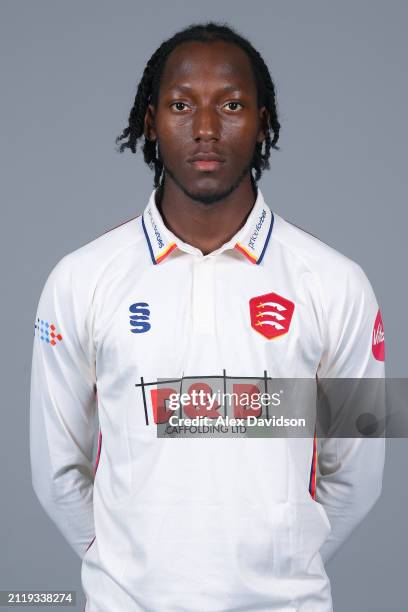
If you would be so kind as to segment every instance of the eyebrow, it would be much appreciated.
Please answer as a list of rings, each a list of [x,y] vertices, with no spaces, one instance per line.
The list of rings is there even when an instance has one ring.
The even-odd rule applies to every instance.
[[[176,90],[188,92],[192,89],[190,86],[186,85],[181,85],[176,84],[174,85],[170,85],[168,89],[172,91]],[[224,92],[230,91],[228,92],[240,92],[240,94],[243,90],[241,87],[232,85],[226,85],[223,87],[219,89]]]

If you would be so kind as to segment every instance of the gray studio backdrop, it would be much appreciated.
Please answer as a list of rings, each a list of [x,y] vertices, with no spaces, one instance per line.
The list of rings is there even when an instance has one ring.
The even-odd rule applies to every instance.
[[[407,29],[408,5],[402,1],[280,2],[215,1],[197,2],[76,1],[4,0],[0,3],[1,121],[1,225],[2,307],[1,494],[0,589],[72,589],[78,592],[77,610],[82,611],[84,602],[80,581],[80,562],[42,510],[31,489],[28,439],[30,374],[34,316],[40,292],[50,270],[61,257],[143,210],[152,187],[152,175],[139,154],[115,152],[114,138],[123,130],[146,60],[166,36],[189,23],[206,19],[224,20],[249,37],[264,56],[275,80],[282,127],[279,153],[273,153],[271,170],[262,177],[261,187],[272,210],[314,234],[360,264],[368,275],[382,308],[386,337],[388,376],[407,376],[407,209]],[[336,612],[401,612],[407,608],[406,581],[407,529],[406,525],[408,440],[389,440],[382,499],[328,567]]]

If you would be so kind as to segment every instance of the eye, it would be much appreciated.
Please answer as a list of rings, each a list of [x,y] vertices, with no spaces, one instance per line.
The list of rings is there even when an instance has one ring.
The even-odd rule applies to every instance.
[[[187,106],[184,102],[180,102],[179,100],[179,102],[175,102],[171,104],[170,103],[170,107],[187,107]],[[183,108],[177,108],[176,110],[180,112],[181,111],[186,110]]]
[[[230,106],[229,110],[235,111],[239,109],[235,107],[239,107],[243,108],[243,105],[239,102],[235,101],[231,101],[225,104],[227,105],[224,106]],[[234,107],[236,108],[231,108],[231,106]]]

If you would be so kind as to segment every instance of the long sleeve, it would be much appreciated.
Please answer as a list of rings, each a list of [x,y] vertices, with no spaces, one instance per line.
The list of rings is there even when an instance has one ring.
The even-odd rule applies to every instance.
[[[62,258],[51,271],[42,290],[35,319],[31,377],[30,404],[30,457],[33,488],[43,508],[76,552],[82,559],[94,536],[93,505],[93,476],[92,455],[96,424],[96,387],[94,361],[90,328],[90,310],[78,285],[73,269],[72,254]]]
[[[327,344],[317,374],[318,378],[325,379],[346,378],[350,379],[367,378],[374,379],[366,387],[364,402],[370,408],[370,399],[381,406],[381,394],[384,390],[384,337],[380,310],[372,288],[362,269],[354,262],[346,274],[336,276],[337,292],[327,305]],[[330,559],[374,505],[381,493],[385,451],[385,437],[342,437],[322,438],[318,455],[318,473],[316,487],[316,500],[324,506],[331,525],[331,532],[320,550],[324,562]],[[356,412],[351,380],[342,387],[349,390],[349,400],[344,403],[339,400],[339,405],[346,408],[353,417]],[[372,411],[378,413],[378,406]]]

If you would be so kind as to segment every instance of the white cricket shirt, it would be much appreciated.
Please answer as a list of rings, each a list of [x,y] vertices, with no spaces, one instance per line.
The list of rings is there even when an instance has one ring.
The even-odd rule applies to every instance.
[[[316,445],[313,438],[184,437],[158,438],[156,422],[169,417],[153,383],[166,378],[169,388],[189,390],[189,377],[214,376],[287,378],[384,377],[384,335],[378,303],[366,275],[356,263],[271,211],[258,187],[256,202],[245,224],[230,241],[209,255],[182,241],[166,228],[152,193],[142,215],[120,225],[63,257],[50,272],[40,297],[35,322],[31,380],[30,445],[33,486],[41,504],[81,558],[87,612],[230,612],[234,611],[327,612],[332,610],[330,586],[323,562],[331,556],[371,508],[380,494],[384,456],[384,439],[329,439],[322,442],[318,455],[319,473],[316,480]],[[93,466],[94,434],[98,434],[98,455]]]

